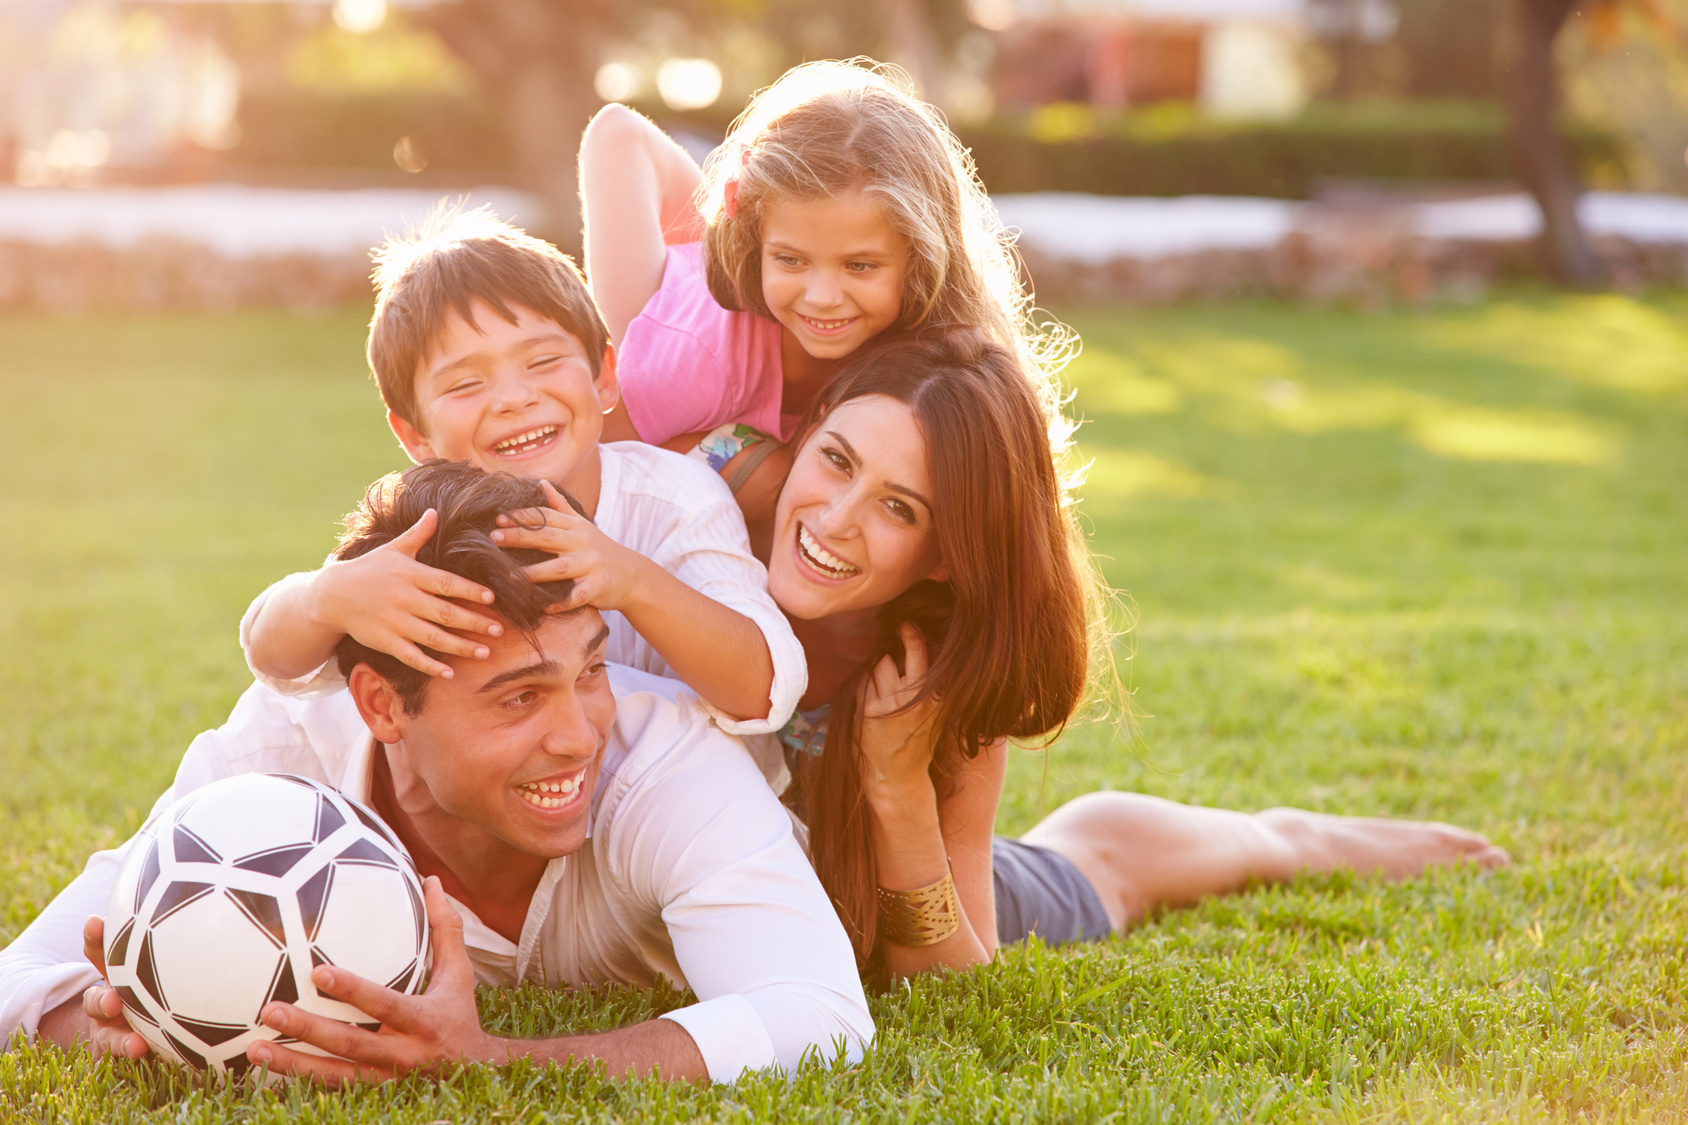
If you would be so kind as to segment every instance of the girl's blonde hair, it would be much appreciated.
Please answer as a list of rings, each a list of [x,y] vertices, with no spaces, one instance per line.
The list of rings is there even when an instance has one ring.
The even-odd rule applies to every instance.
[[[774,317],[763,299],[761,223],[769,207],[783,200],[812,201],[859,191],[878,201],[886,220],[909,241],[910,255],[900,317],[886,335],[930,325],[971,325],[1013,351],[1037,392],[1057,453],[1066,446],[1072,427],[1062,419],[1058,372],[1073,352],[1072,334],[1057,324],[1036,324],[1012,244],[978,178],[971,158],[935,108],[914,97],[901,71],[866,59],[811,62],[795,68],[755,96],[706,165],[700,205],[706,224],[703,256],[710,293],[723,308]]]

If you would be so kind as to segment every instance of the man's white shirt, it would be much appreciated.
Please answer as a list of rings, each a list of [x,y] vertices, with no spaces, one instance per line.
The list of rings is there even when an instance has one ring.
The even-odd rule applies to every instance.
[[[640,672],[611,665],[618,710],[592,800],[589,838],[577,852],[551,861],[531,902],[519,942],[513,944],[454,901],[465,923],[465,940],[479,982],[502,987],[520,983],[648,986],[661,979],[696,992],[700,1002],[664,1016],[683,1026],[697,1044],[713,1081],[731,1082],[747,1069],[793,1068],[808,1051],[830,1060],[841,1046],[854,1059],[874,1034],[849,940],[792,831],[790,820],[741,742],[716,730],[695,698]],[[307,698],[285,697],[259,684],[244,693],[225,726],[196,737],[153,816],[178,797],[224,777],[256,772],[287,772],[318,779],[368,803],[374,743],[347,691]],[[22,1029],[33,1037],[43,1013],[78,995],[99,977],[82,956],[81,928],[89,914],[104,914],[111,884],[130,844],[92,856],[86,868],[0,957],[0,1038]]]
[[[738,721],[705,704],[724,731],[744,735],[776,732],[787,722],[807,686],[807,659],[788,622],[768,593],[766,570],[752,554],[741,510],[718,473],[695,460],[640,441],[601,444],[601,486],[594,524],[612,540],[645,556],[692,588],[752,620],[767,641],[774,669],[768,716]],[[602,614],[611,633],[605,656],[610,662],[671,678],[674,672],[618,611]],[[253,668],[256,679],[282,694],[306,697],[343,689],[346,682],[332,659],[315,672],[289,681],[267,676]],[[250,605],[240,624],[242,650],[248,650],[251,624],[268,597],[267,589]]]

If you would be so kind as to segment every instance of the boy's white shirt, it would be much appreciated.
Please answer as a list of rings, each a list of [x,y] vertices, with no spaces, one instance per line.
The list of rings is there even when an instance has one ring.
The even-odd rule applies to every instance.
[[[742,513],[720,475],[694,459],[638,441],[600,444],[601,488],[594,524],[612,540],[647,557],[692,588],[752,620],[765,637],[775,670],[767,717],[736,721],[700,699],[723,730],[744,736],[778,731],[789,719],[807,686],[807,663],[800,643],[768,592],[766,569],[751,553]],[[602,614],[611,631],[606,654],[608,661],[674,679],[673,671],[618,611]],[[314,672],[288,681],[251,669],[258,681],[281,694],[306,698],[344,689],[345,681],[332,659]],[[240,624],[240,646],[248,654],[252,622],[270,595],[267,589],[248,608]],[[770,757],[763,772],[783,770]]]
[[[667,681],[611,665],[618,710],[592,800],[589,839],[576,853],[551,861],[531,902],[519,944],[502,937],[455,900],[478,981],[484,984],[651,984],[660,978],[698,993],[700,1002],[664,1016],[685,1028],[699,1047],[712,1080],[730,1082],[743,1072],[778,1065],[790,1071],[811,1050],[830,1058],[841,1043],[854,1060],[874,1034],[848,938],[793,833],[785,810],[761,782],[740,741],[714,730],[692,694]],[[347,691],[306,699],[282,697],[259,684],[248,689],[223,727],[198,735],[151,816],[194,789],[228,776],[256,772],[288,772],[318,779],[368,803],[373,742]],[[85,869],[10,946],[0,953],[0,1049],[18,1029],[33,1037],[43,1014],[97,982],[98,976],[82,955],[81,928],[89,914],[104,914],[112,882],[132,842],[92,856]]]

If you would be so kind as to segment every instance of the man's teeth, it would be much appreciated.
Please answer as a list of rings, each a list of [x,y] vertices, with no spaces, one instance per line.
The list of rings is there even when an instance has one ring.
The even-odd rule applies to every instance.
[[[514,453],[531,451],[557,432],[557,426],[543,426],[496,443],[493,447],[495,453]]]
[[[557,808],[569,803],[578,791],[582,775],[577,775],[559,782],[544,782],[526,783],[518,787],[523,799],[534,806],[542,808]]]
[[[799,524],[798,529],[799,545],[806,557],[821,569],[837,577],[844,577],[860,572],[858,568],[837,557],[821,545],[808,531],[803,525]]]

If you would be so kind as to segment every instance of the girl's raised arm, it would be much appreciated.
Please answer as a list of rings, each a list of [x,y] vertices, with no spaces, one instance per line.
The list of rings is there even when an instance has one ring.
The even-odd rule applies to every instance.
[[[689,154],[645,117],[622,105],[613,103],[600,110],[583,133],[579,159],[579,178],[584,224],[584,256],[589,288],[607,323],[612,343],[619,347],[630,322],[641,312],[662,283],[667,245],[701,239],[703,225],[694,200],[703,173]]]

